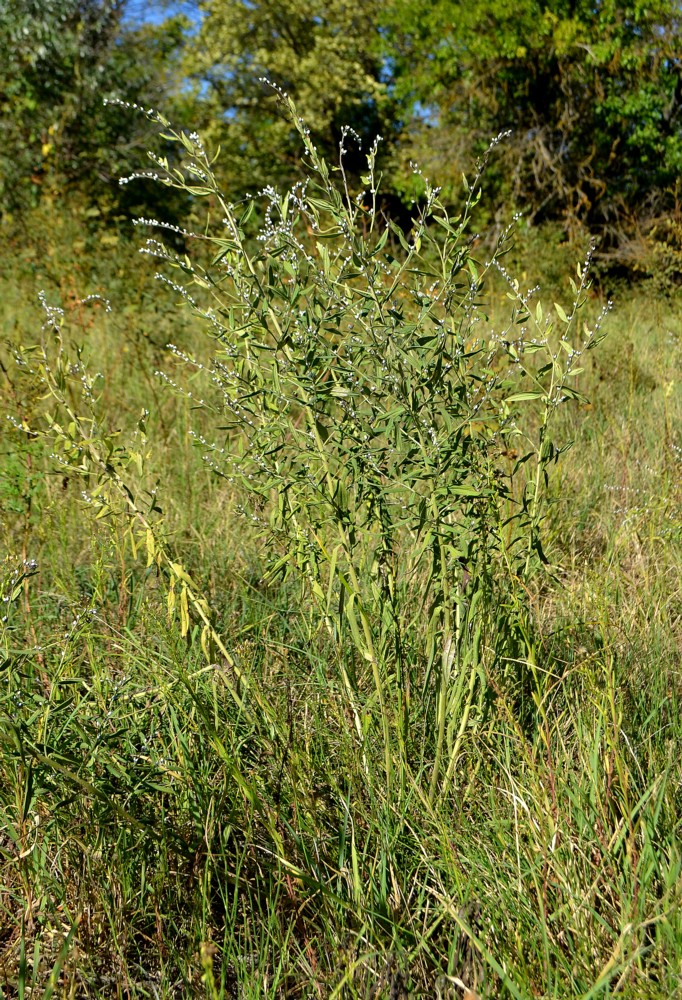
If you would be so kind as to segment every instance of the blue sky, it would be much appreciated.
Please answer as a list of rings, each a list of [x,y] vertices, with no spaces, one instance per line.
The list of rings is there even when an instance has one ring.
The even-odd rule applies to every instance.
[[[183,13],[193,20],[197,20],[200,16],[198,8],[198,0],[128,0],[126,7],[126,12],[125,16],[127,20],[151,23],[157,23],[174,14]]]

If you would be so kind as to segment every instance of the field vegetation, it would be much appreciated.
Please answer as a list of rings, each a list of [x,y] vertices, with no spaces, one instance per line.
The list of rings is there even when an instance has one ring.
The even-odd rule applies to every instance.
[[[527,5],[503,20],[485,0],[471,7],[440,0],[422,20],[412,2],[365,4],[358,19],[345,3],[202,3],[203,21],[164,8],[157,23],[136,23],[118,2],[59,0],[9,6],[0,18],[12,68],[0,71],[3,125],[0,385],[0,985],[1,997],[252,998],[658,998],[682,995],[682,434],[682,322],[676,185],[678,36],[673,6],[577,5],[570,19],[558,4]],[[498,135],[518,115],[521,136]]]

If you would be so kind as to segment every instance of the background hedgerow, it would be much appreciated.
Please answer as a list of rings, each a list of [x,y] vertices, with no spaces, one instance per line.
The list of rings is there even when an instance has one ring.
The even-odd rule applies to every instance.
[[[6,996],[400,997],[675,996],[680,976],[679,721],[681,466],[678,316],[674,302],[626,300],[608,321],[612,336],[595,351],[606,309],[591,293],[585,265],[550,305],[515,281],[509,266],[511,232],[487,255],[469,228],[481,177],[466,183],[464,213],[454,218],[429,184],[406,232],[383,216],[374,145],[367,155],[363,193],[343,171],[352,132],[343,133],[335,167],[322,160],[290,101],[282,98],[305,149],[307,177],[287,195],[273,190],[234,206],[223,196],[201,139],[149,114],[178,156],[153,164],[163,184],[206,205],[206,223],[185,234],[154,224],[136,262],[124,236],[103,246],[88,235],[73,259],[74,223],[45,231],[41,252],[14,243],[22,267],[5,268],[2,461],[2,698],[0,810],[0,987]]]

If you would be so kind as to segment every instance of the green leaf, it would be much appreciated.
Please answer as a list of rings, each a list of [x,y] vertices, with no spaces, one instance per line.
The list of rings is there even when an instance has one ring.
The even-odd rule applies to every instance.
[[[546,398],[546,393],[541,390],[533,390],[531,391],[526,391],[513,394],[506,398],[505,402],[509,403],[512,402],[526,401]]]
[[[361,635],[355,610],[355,606],[357,597],[356,593],[351,593],[344,603],[344,612],[350,626],[353,641],[358,652],[367,660],[371,662],[372,658],[367,648],[365,641]]]
[[[564,309],[560,304],[555,302],[554,305],[555,310],[560,320],[565,323],[569,323],[569,318],[568,318]]]

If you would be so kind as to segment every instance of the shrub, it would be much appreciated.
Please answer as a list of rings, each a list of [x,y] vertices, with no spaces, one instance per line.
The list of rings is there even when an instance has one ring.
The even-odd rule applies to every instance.
[[[502,265],[513,231],[506,231],[490,260],[477,260],[470,219],[485,161],[469,183],[464,213],[452,218],[428,181],[408,233],[383,218],[378,207],[377,141],[368,152],[364,192],[350,191],[343,163],[356,134],[344,129],[335,168],[321,158],[290,99],[279,96],[299,133],[309,167],[305,178],[285,195],[270,188],[234,206],[217,186],[211,157],[198,136],[175,130],[160,114],[147,112],[165,139],[185,150],[181,168],[152,153],[154,178],[208,204],[205,230],[183,234],[194,254],[179,254],[163,243],[164,223],[141,219],[155,231],[141,248],[171,270],[157,275],[202,322],[208,339],[196,356],[169,346],[196,383],[162,377],[204,414],[195,438],[212,470],[231,484],[246,531],[268,554],[262,575],[263,586],[296,579],[311,643],[324,632],[355,729],[359,760],[381,759],[387,796],[403,794],[409,775],[426,775],[425,790],[432,802],[452,787],[463,742],[481,720],[491,691],[504,681],[540,698],[544,674],[536,669],[531,593],[545,560],[541,530],[550,500],[549,473],[565,448],[553,441],[552,426],[558,407],[581,396],[576,386],[582,354],[601,340],[600,320],[592,330],[581,321],[589,259],[577,271],[571,307],[534,305]],[[146,440],[144,418],[136,442],[127,445],[109,432],[98,414],[95,381],[63,345],[63,314],[48,305],[44,343],[23,355],[24,367],[47,388],[57,405],[49,427],[60,462],[86,481],[83,497],[99,516],[114,514],[127,520],[134,549],[142,539],[149,559],[168,575],[168,610],[179,615],[183,636],[196,624],[209,661],[220,655],[233,666],[233,697],[245,711],[275,717],[256,677],[231,654],[199,585],[165,543],[155,494],[145,497],[140,484]],[[484,282],[493,269],[504,277],[511,306],[503,328],[492,328],[483,305]]]

